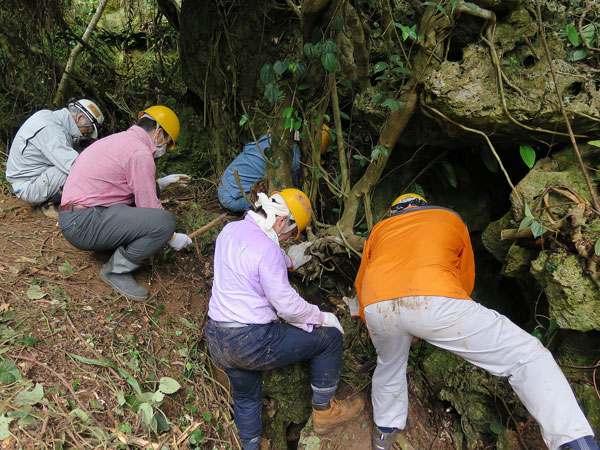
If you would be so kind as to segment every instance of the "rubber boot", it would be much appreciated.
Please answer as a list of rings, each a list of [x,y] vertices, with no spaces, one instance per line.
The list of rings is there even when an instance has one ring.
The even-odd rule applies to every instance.
[[[386,433],[380,430],[375,423],[373,427],[372,438],[372,450],[390,450],[393,446],[396,440],[396,437],[399,431],[400,430],[396,429],[390,433]]]
[[[572,441],[565,444],[561,445],[560,450],[599,450],[600,448],[598,444],[594,440],[593,436],[589,435],[590,436],[585,436]]]
[[[113,288],[125,296],[136,301],[145,301],[148,297],[148,291],[136,282],[131,272],[140,266],[132,262],[123,256],[119,247],[113,254],[107,263],[102,266],[100,273],[100,277]]]
[[[333,397],[330,401],[330,408],[325,410],[320,411],[313,408],[312,415],[313,425],[315,433],[324,433],[358,416],[364,410],[364,401],[359,395],[353,399],[343,400],[337,400]]]

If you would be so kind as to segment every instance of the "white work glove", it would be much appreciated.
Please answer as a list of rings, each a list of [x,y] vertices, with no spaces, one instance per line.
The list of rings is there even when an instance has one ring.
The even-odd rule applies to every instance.
[[[359,302],[357,296],[351,297],[353,298],[345,297],[345,295],[342,299],[344,303],[348,306],[350,311],[350,315],[354,317],[359,315]]]
[[[179,251],[191,244],[193,242],[191,238],[186,234],[180,233],[174,233],[172,237],[168,242],[169,246],[173,248],[177,251]]]
[[[185,174],[171,174],[164,177],[157,179],[157,182],[161,191],[172,185],[177,184],[177,186],[187,186],[190,180],[189,176]]]
[[[292,270],[296,270],[303,265],[310,261],[313,255],[306,255],[305,252],[313,243],[309,241],[307,241],[302,243],[291,246],[288,250],[287,255],[289,256],[292,263]]]
[[[329,327],[333,327],[337,328],[340,332],[342,334],[344,334],[344,331],[339,321],[336,316],[332,313],[328,312],[322,312],[323,316],[324,316],[324,320],[321,326]]]

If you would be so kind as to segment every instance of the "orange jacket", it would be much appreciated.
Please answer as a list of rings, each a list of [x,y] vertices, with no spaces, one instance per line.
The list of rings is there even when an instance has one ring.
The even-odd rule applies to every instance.
[[[402,297],[428,295],[464,299],[470,299],[475,277],[474,256],[467,227],[456,212],[440,207],[424,206],[408,208],[397,214],[376,224],[364,246],[361,264],[355,282],[358,297],[360,304],[360,316],[364,319],[363,308],[373,303]]]

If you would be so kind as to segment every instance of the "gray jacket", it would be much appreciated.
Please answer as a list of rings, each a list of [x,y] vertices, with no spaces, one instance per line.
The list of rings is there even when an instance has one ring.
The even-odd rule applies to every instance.
[[[35,113],[26,120],[17,132],[10,149],[6,169],[6,177],[18,197],[21,190],[26,189],[28,185],[49,169],[53,167],[64,174],[65,179],[79,153],[73,149],[73,139],[83,136],[67,107],[56,111],[42,110]]]

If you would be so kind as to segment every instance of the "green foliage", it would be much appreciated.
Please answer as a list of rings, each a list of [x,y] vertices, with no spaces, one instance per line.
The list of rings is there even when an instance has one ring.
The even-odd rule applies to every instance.
[[[16,366],[14,362],[9,359],[4,359],[0,364],[0,383],[5,384],[9,384],[13,383],[21,378],[21,374],[19,370]]]
[[[568,23],[565,28],[562,34],[566,37],[571,46],[567,52],[567,61],[575,62],[590,58],[594,56],[594,52],[590,51],[585,44],[587,43],[589,47],[594,47],[598,41],[598,25],[595,23],[590,23],[581,28],[581,34],[573,23]]]
[[[534,217],[530,209],[529,205],[525,202],[525,217],[521,222],[519,226],[518,231],[522,231],[528,227],[530,227],[534,238],[540,237],[542,235],[548,230],[541,222],[541,221]]]
[[[536,155],[535,151],[531,146],[527,145],[521,145],[520,148],[520,154],[522,159],[525,163],[530,169],[534,166],[536,159]]]

